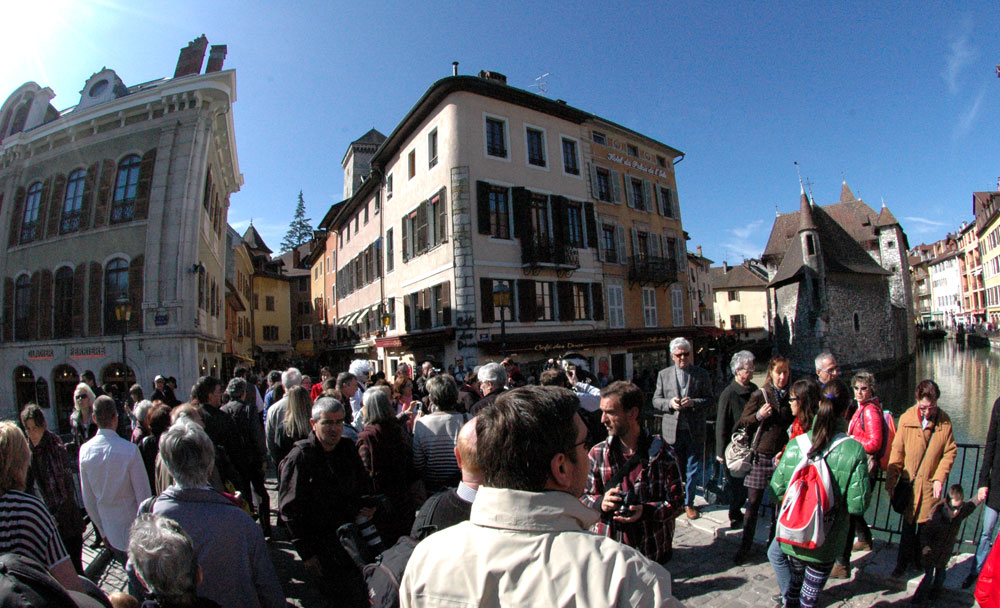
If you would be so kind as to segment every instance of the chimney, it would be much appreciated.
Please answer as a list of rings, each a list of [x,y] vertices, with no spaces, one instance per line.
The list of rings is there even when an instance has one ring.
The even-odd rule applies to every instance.
[[[728,264],[726,260],[724,260],[723,263],[724,274],[729,272],[729,268]]]
[[[480,78],[493,81],[499,84],[506,85],[507,83],[507,77],[502,74],[497,72],[481,70],[479,74]]]
[[[699,257],[703,257],[703,253],[702,246],[698,245],[696,249],[698,258]]]
[[[227,55],[227,45],[214,45],[210,48],[208,61],[205,73],[217,72],[222,70],[224,61]]]
[[[204,34],[189,43],[185,48],[181,49],[175,71],[174,78],[190,75],[196,75],[200,73],[201,68],[208,42]]]
[[[453,76],[457,76],[458,74],[458,69],[459,63],[458,61],[454,61],[452,62],[453,70]]]
[[[298,247],[294,247],[292,251],[293,251],[293,257],[292,259],[294,268],[299,268],[301,260],[301,255]]]

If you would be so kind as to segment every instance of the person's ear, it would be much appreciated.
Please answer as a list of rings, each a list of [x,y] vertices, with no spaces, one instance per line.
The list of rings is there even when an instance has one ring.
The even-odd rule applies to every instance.
[[[562,453],[554,455],[550,463],[550,482],[554,485],[554,489],[568,489],[572,484],[572,464],[567,455]]]

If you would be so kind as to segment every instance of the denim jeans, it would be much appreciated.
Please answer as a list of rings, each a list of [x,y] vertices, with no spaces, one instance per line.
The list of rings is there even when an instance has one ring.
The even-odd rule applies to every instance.
[[[776,538],[771,540],[767,550],[767,557],[774,570],[775,576],[781,595],[784,596],[789,586],[791,578],[791,570],[789,564],[788,556],[782,550],[779,542]]]
[[[970,562],[971,566],[970,575],[978,573],[982,567],[997,537],[998,512],[983,504],[983,525],[974,560]]]
[[[685,506],[692,507],[694,503],[697,486],[702,483],[702,472],[703,445],[696,445],[689,430],[678,430],[673,446],[678,458],[678,464],[685,476]]]

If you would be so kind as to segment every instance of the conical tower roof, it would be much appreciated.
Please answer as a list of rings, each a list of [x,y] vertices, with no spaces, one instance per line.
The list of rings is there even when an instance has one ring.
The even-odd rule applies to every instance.
[[[888,207],[883,204],[876,222],[876,227],[885,227],[899,224],[898,220],[894,216],[888,208]]]
[[[812,211],[812,206],[806,193],[801,188],[800,203],[800,220],[799,231],[816,230],[816,225],[813,218]]]
[[[842,189],[840,199],[841,203],[849,202],[853,201],[857,199],[847,184],[845,179],[842,183]]]
[[[273,252],[267,247],[262,238],[251,223],[242,238],[252,251],[263,252],[269,254]]]

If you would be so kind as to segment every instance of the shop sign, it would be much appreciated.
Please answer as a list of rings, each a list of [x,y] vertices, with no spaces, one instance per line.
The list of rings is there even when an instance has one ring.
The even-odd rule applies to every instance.
[[[102,344],[98,346],[84,346],[70,347],[69,356],[72,358],[79,358],[102,357],[106,355],[104,346]]]
[[[157,326],[163,326],[168,325],[169,321],[169,315],[165,313],[163,314],[156,314],[154,317],[154,324]]]
[[[538,344],[533,347],[536,352],[546,352],[552,350],[573,350],[582,348],[584,345],[580,343],[565,342],[567,343],[548,343]]]
[[[658,168],[649,167],[641,163],[637,160],[630,160],[625,158],[620,155],[613,153],[608,153],[607,158],[612,161],[623,165],[629,168],[644,172],[651,175],[659,177],[662,179],[668,178],[666,172]]]
[[[671,338],[663,336],[651,336],[646,338],[645,342],[650,343],[665,343],[670,342]]]
[[[42,349],[33,349],[28,351],[28,360],[52,359],[54,358],[54,354],[53,350],[48,348]]]

